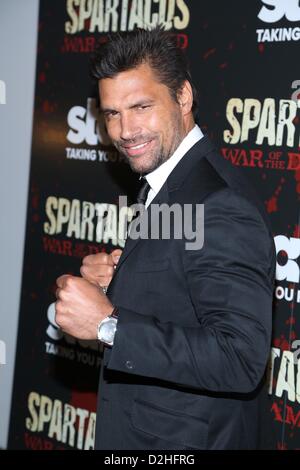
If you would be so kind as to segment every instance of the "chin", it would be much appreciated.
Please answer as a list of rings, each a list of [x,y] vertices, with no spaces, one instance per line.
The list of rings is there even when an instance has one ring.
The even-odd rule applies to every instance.
[[[152,170],[149,170],[143,166],[135,165],[130,164],[131,170],[136,173],[143,174],[145,174]]]
[[[152,165],[148,163],[148,166],[146,162],[142,163],[143,162],[138,162],[137,160],[127,159],[130,166],[132,170],[133,171],[137,173],[144,174],[148,173],[152,171],[157,167],[153,165],[152,163]]]

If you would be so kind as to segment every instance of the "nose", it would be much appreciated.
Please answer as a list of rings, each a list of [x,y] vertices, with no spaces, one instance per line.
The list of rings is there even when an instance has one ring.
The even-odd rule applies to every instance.
[[[130,140],[134,139],[135,136],[139,134],[140,130],[140,129],[133,115],[128,113],[129,114],[126,113],[122,114],[120,122],[121,126],[121,133],[120,135],[121,139],[126,140]]]

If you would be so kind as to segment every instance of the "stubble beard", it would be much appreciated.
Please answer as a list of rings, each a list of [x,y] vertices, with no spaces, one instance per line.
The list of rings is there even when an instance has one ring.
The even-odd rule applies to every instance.
[[[130,166],[133,171],[142,175],[148,174],[153,171],[160,166],[171,157],[185,136],[179,119],[174,119],[172,123],[173,129],[174,129],[170,147],[167,149],[162,145],[157,149],[153,151],[150,158],[147,159],[147,163],[143,165],[143,166],[139,164],[139,157],[130,157],[123,151],[121,142],[113,142],[118,151],[124,156],[126,161]],[[158,138],[156,135],[154,136],[145,138],[145,136],[134,141],[127,141],[136,145],[140,142]]]

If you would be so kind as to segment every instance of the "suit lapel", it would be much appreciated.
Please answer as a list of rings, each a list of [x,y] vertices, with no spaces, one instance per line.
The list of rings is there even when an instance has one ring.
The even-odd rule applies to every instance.
[[[167,179],[169,192],[178,189],[185,180],[187,176],[192,169],[197,163],[201,159],[209,153],[216,149],[206,134],[202,139],[195,144],[178,163]]]
[[[153,204],[169,203],[169,193],[179,188],[182,183],[184,182],[186,177],[196,163],[215,148],[207,136],[204,136],[201,140],[196,143],[179,162],[173,170],[160,190],[148,207],[147,211],[149,214],[149,210]],[[141,241],[141,237],[135,240],[127,237],[123,251],[115,270],[114,275],[109,287],[111,286],[117,274],[127,257],[131,254]]]
[[[116,268],[114,276],[115,276],[118,271],[125,260],[129,255],[136,247],[141,240],[141,238],[133,239],[129,237],[127,237],[125,245],[123,251]],[[151,202],[147,209],[147,213],[149,213],[153,204],[157,204],[168,203],[169,200],[168,195],[168,184],[167,180],[162,187],[159,192]]]

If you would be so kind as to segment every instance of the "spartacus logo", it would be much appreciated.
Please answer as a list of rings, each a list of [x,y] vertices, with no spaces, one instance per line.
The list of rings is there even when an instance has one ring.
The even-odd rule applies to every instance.
[[[176,30],[183,30],[188,26],[190,19],[190,12],[185,0],[134,0],[130,1],[126,0],[67,0],[66,5],[68,20],[65,24],[65,32],[72,35],[87,30],[91,33],[99,32],[104,33],[112,31],[130,31],[137,27],[146,27],[150,28],[159,24],[164,25],[165,29],[169,30],[173,28]]]
[[[281,20],[285,20],[292,23],[300,21],[300,9],[298,0],[261,0],[263,5],[258,14],[258,19],[265,23],[275,23]],[[275,42],[298,41],[300,38],[300,28],[292,26],[276,28],[258,29],[256,30],[257,36],[257,42]]]

